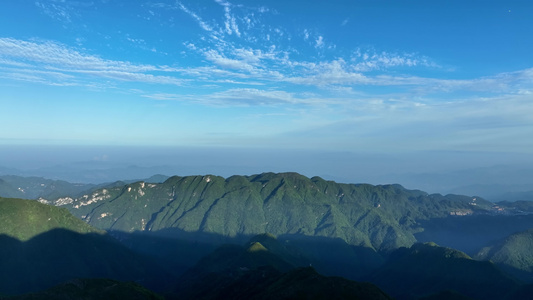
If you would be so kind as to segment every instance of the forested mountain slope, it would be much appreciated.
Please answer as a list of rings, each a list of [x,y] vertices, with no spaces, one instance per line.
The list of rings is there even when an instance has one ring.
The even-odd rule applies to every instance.
[[[315,177],[310,178],[294,173],[265,173],[251,176],[233,176],[226,179],[212,175],[202,176],[172,177],[160,184],[139,182],[123,186],[100,189],[80,197],[56,202],[56,205],[64,205],[74,214],[96,227],[107,230],[131,232],[136,231],[158,231],[172,228],[187,232],[214,233],[229,237],[246,237],[266,232],[276,235],[286,234],[340,238],[352,245],[367,247],[380,251],[389,251],[402,246],[411,246],[416,240],[412,233],[422,230],[418,221],[453,215],[466,215],[489,209],[492,204],[481,199],[464,196],[429,194],[416,190],[408,190],[398,185],[341,184]]]
[[[67,209],[43,204],[36,201],[0,197],[0,231],[0,235],[6,235],[21,241],[26,241],[42,233],[48,232],[53,229],[65,229],[73,232],[85,234],[92,233],[104,234],[105,232],[89,225],[71,214]]]

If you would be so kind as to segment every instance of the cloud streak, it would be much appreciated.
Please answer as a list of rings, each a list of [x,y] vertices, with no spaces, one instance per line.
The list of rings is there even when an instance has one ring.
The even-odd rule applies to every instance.
[[[199,16],[197,14],[190,10],[184,5],[180,2],[176,0],[177,7],[184,12],[192,17],[198,24],[203,30],[214,34],[215,30]]]
[[[52,82],[56,85],[82,85],[82,79],[75,76],[88,75],[122,81],[132,81],[150,83],[181,85],[184,81],[173,77],[150,74],[150,72],[167,72],[172,69],[150,65],[134,64],[128,62],[107,60],[93,55],[87,55],[73,49],[60,44],[48,41],[42,43],[18,40],[9,38],[0,38],[0,63],[5,71],[12,75],[4,74],[4,78],[18,79],[26,81],[34,80],[41,83]],[[34,76],[23,75],[32,72]]]

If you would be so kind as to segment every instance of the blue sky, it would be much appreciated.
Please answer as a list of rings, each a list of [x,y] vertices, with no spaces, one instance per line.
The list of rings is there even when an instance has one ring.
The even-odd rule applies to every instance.
[[[383,153],[451,152],[472,153],[533,154],[533,3],[529,1],[358,1],[228,1],[222,0],[134,1],[2,0],[0,4],[0,131],[0,145],[47,145],[216,147]]]

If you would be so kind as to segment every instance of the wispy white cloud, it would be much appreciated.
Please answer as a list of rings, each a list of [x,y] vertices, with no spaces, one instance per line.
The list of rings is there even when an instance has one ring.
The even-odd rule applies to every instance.
[[[204,94],[173,94],[165,93],[145,94],[143,97],[159,100],[184,101],[200,103],[206,105],[225,106],[229,105],[246,106],[268,106],[284,104],[297,105],[301,104],[306,105],[315,105],[334,102],[334,100],[327,100],[317,97],[312,97],[302,94],[298,94],[280,90],[270,90],[250,88],[231,88],[223,91]]]
[[[27,62],[39,63],[58,66],[62,66],[67,68],[76,67],[86,69],[124,70],[133,72],[146,71],[153,71],[158,68],[148,65],[135,65],[127,62],[106,60],[100,58],[96,56],[83,54],[73,49],[60,44],[49,41],[41,42],[32,42],[8,38],[0,38],[0,55],[4,57],[9,57]]]
[[[247,105],[268,105],[284,103],[297,103],[303,101],[294,97],[294,95],[285,91],[274,91],[244,88],[246,89],[240,88],[238,89],[231,89],[210,95],[210,99],[217,103],[237,103]]]
[[[80,16],[80,11],[88,8],[94,6],[94,1],[76,1],[54,0],[39,0],[34,2],[34,5],[39,8],[42,13],[46,15],[52,19],[61,23],[64,25],[68,25],[74,23]]]
[[[207,50],[203,52],[204,56],[210,61],[223,68],[235,69],[242,70],[246,70],[250,71],[254,68],[250,64],[243,60],[230,59],[222,55],[215,50],[211,49],[212,50]]]
[[[324,43],[323,36],[318,36],[318,37],[315,41],[315,48],[320,48],[324,46]]]
[[[199,16],[194,12],[190,10],[184,5],[179,1],[176,1],[176,3],[177,7],[187,14],[191,16],[198,24],[202,29],[206,31],[211,33],[215,33],[215,29],[207,23]]]
[[[71,80],[70,84],[76,83],[81,84],[82,81],[72,74],[83,75],[89,75],[108,78],[123,81],[136,81],[140,82],[181,85],[183,81],[173,77],[150,74],[150,72],[167,72],[171,69],[149,65],[142,65],[121,61],[106,60],[93,55],[84,54],[78,51],[60,44],[48,41],[39,43],[6,38],[0,38],[0,65],[11,67],[12,79],[23,79],[27,81],[33,79],[37,82],[56,82],[56,84],[67,84],[66,80]],[[42,80],[42,77],[21,75],[28,73],[28,69],[35,74],[47,75],[49,80]]]
[[[231,14],[231,5],[229,2],[222,0],[215,0],[217,3],[224,7],[225,17],[225,23],[224,21],[226,33],[230,35],[234,33],[236,36],[240,37],[241,34],[238,27],[235,16]],[[249,17],[248,20],[250,20]]]
[[[75,77],[71,75],[60,72],[38,70],[25,68],[20,68],[0,67],[0,78],[44,84],[48,85],[59,86],[68,86],[79,85],[73,81],[75,81]]]
[[[305,28],[303,34],[304,36],[304,40],[308,41],[306,40],[308,40],[310,35],[308,30],[306,29]]]
[[[53,1],[35,1],[35,5],[41,9],[43,13],[54,19],[58,21],[67,22],[71,22],[71,18],[72,10],[65,3],[65,1],[57,1],[51,0]]]
[[[354,85],[367,84],[371,83],[371,80],[361,73],[347,71],[347,63],[341,59],[329,62],[322,62],[318,64],[305,64],[304,73],[300,76],[288,77],[286,80],[293,83],[299,84],[319,86],[338,85]]]
[[[363,72],[377,70],[382,70],[397,67],[416,67],[441,68],[438,64],[434,62],[429,58],[411,53],[403,54],[391,53],[383,51],[378,53],[372,50],[368,51],[365,51],[361,49],[357,49],[354,53],[350,60],[353,65],[352,69]]]

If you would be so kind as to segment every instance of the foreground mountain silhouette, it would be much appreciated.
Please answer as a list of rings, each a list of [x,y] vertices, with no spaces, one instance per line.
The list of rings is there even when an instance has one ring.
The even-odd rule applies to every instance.
[[[140,285],[133,282],[124,282],[108,279],[103,279],[99,278],[95,279],[74,279],[64,283],[59,284],[53,287],[40,292],[8,297],[0,297],[0,299],[11,300],[47,300],[51,299],[58,300],[70,300],[77,299],[90,300],[113,299],[144,300],[163,300],[164,298],[147,289]]]
[[[383,300],[391,298],[373,284],[357,282],[338,277],[327,277],[319,274],[311,267],[304,267],[298,266],[304,263],[303,259],[279,242],[273,235],[265,234],[253,237],[244,246],[234,245],[223,245],[202,259],[179,279],[173,292],[167,296],[171,299],[368,299]]]
[[[375,272],[371,280],[388,293],[398,299],[415,299],[448,290],[453,290],[465,296],[475,299],[503,299],[517,289],[520,285],[519,281],[505,274],[492,263],[485,261],[475,261],[464,253],[450,248],[440,247],[433,243],[418,243],[409,248],[401,248],[391,253],[386,263]]]
[[[66,209],[46,205],[30,200],[0,198],[0,265],[0,293],[9,294],[16,294],[39,291],[68,280],[75,278],[89,278],[102,277],[123,280],[131,280],[155,287],[159,281],[164,282],[167,274],[151,262],[147,258],[133,252],[124,246],[101,230],[96,229],[71,215]]]
[[[252,176],[233,176],[226,179],[213,175],[202,176],[172,177],[160,184],[139,182],[118,187],[100,189],[88,194],[55,204],[64,205],[73,213],[97,228],[112,231],[132,232],[139,231],[153,232],[173,228],[188,232],[213,233],[232,238],[243,236],[243,241],[251,236],[265,232],[277,235],[285,234],[339,238],[351,245],[365,247],[382,252],[387,252],[402,246],[411,246],[416,240],[413,234],[422,230],[418,221],[440,217],[469,214],[490,209],[492,204],[484,200],[465,196],[429,194],[416,190],[408,190],[398,185],[341,184],[315,177],[310,178],[294,173],[266,173]]]

